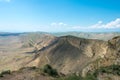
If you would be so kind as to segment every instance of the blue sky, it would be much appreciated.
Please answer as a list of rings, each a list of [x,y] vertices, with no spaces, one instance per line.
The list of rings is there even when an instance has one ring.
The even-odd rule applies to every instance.
[[[86,32],[120,32],[120,0],[0,0],[0,32],[30,32],[34,31],[53,32],[79,31]]]

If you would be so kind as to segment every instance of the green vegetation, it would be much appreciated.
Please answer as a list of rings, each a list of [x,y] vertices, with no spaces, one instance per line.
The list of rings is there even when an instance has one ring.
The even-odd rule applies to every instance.
[[[87,76],[80,80],[97,80],[97,77],[92,74],[88,74]]]
[[[36,68],[35,66],[31,67],[24,67],[20,69],[20,71],[28,69],[26,70],[35,70],[39,72],[39,69],[41,74],[41,70],[46,77],[46,75],[50,76],[55,77],[55,80],[97,80],[97,76],[100,72],[100,74],[103,73],[111,74],[120,76],[120,65],[114,65],[103,67],[102,67],[98,69],[93,73],[89,72],[86,76],[87,77],[76,76],[78,75],[73,74],[66,76],[61,76],[61,78],[58,74],[57,70],[52,68],[49,64],[46,64],[42,69],[40,68]],[[5,70],[7,71],[4,71],[0,73],[0,77],[4,77],[4,75],[9,74],[11,74],[11,71],[9,70]]]
[[[0,77],[4,77],[3,76],[0,72]]]
[[[74,74],[69,76],[57,78],[56,80],[82,80],[82,77],[78,76],[77,76]]]
[[[103,73],[112,74],[120,76],[120,65],[110,65],[112,66],[102,67],[96,70],[93,74],[89,73],[88,73],[86,77],[82,78],[84,77],[73,75],[75,74],[68,76],[64,77],[60,77],[55,80],[97,80],[97,76],[99,73]]]
[[[6,74],[11,74],[11,71],[9,70],[5,70],[7,71],[4,71],[0,73],[0,77],[2,77]]]
[[[23,67],[18,70],[21,71],[25,69],[34,70],[38,68],[35,66],[31,66],[33,67]]]
[[[43,68],[43,72],[49,75],[49,76],[53,76],[54,77],[58,76],[58,74],[57,70],[52,68],[49,64],[46,64]]]
[[[55,80],[97,80],[97,78],[93,75],[89,74],[85,77],[84,78],[80,76],[77,76],[74,74],[69,76],[63,77],[61,77]]]
[[[100,73],[103,73],[112,74],[120,76],[120,65],[110,65],[112,66],[102,67],[100,68],[95,71],[94,75],[96,76]]]

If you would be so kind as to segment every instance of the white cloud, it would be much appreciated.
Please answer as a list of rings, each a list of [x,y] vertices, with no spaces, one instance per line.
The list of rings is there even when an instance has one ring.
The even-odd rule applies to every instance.
[[[61,22],[57,24],[61,26],[65,26],[68,25],[62,22]]]
[[[115,21],[111,21],[111,22],[106,24],[105,27],[108,28],[120,28],[120,18],[116,19]]]
[[[104,28],[108,29],[115,28],[120,28],[120,18],[117,18],[117,19],[106,24],[102,24],[104,23],[101,21],[98,22],[98,23],[91,26],[89,27],[94,28]]]
[[[52,24],[51,22],[51,26],[59,27],[66,26],[68,25],[62,22],[57,23],[53,22]]]

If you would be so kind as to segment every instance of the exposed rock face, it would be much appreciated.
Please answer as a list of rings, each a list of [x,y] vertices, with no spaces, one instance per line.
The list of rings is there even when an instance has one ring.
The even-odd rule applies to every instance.
[[[104,54],[104,57],[99,58],[96,60],[95,60],[89,64],[89,65],[84,68],[82,72],[82,76],[84,76],[88,73],[87,72],[91,71],[95,71],[94,70],[104,66],[108,66],[116,64],[114,65],[120,65],[120,36],[119,36],[117,37],[116,37],[112,39],[107,42],[107,46],[108,46],[106,50],[106,54]]]

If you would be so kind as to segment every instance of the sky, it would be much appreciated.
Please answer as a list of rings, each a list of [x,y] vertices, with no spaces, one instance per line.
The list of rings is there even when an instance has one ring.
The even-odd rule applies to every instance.
[[[84,32],[120,32],[120,0],[0,0],[0,32],[34,32],[38,31],[47,32],[67,32],[71,31]]]

